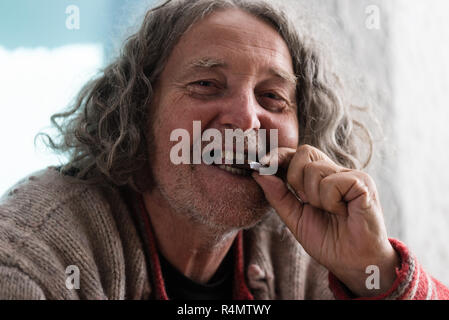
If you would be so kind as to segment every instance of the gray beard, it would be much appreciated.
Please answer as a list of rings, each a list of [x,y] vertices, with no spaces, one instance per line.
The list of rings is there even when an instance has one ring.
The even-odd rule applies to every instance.
[[[194,224],[199,224],[204,226],[209,230],[213,242],[217,243],[221,243],[223,239],[239,230],[252,228],[270,214],[274,213],[274,209],[266,202],[261,205],[256,205],[252,208],[247,208],[242,210],[242,214],[235,215],[235,217],[229,217],[228,213],[236,212],[235,205],[230,201],[215,202],[202,200],[197,200],[194,193],[181,183],[177,184],[175,188],[170,193],[165,186],[157,181],[154,189],[157,189],[162,197],[170,207],[175,215],[186,218]],[[243,191],[240,194],[248,196]]]

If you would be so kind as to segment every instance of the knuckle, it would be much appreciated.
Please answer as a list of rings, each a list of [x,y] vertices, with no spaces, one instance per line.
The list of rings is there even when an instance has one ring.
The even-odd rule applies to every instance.
[[[366,185],[367,187],[372,185],[374,184],[374,180],[372,178],[368,173],[358,170],[354,170],[354,173],[360,181],[362,183]]]
[[[331,185],[331,183],[332,185],[335,178],[332,175],[325,177],[323,179],[322,178],[319,185],[321,190],[322,189],[323,189]]]
[[[360,190],[364,192],[364,193],[368,193],[369,192],[369,188],[368,187],[364,182],[359,179],[354,179],[353,182],[354,187],[355,187]]]
[[[297,150],[298,153],[305,153],[305,154],[313,152],[316,149],[310,145],[306,144],[303,145],[299,146]]]
[[[304,172],[308,171],[309,172],[314,170],[316,165],[314,162],[308,162],[310,163],[306,163],[304,166]]]

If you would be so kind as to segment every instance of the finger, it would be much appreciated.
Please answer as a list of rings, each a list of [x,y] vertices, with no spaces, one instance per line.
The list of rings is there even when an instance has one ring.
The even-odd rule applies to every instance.
[[[332,163],[324,160],[320,160],[313,162],[308,163],[304,166],[303,173],[303,186],[298,187],[304,194],[305,199],[303,200],[309,203],[313,206],[324,210],[322,203],[322,198],[320,194],[320,185],[322,180],[326,177],[340,171],[340,168]]]
[[[297,150],[290,162],[286,178],[288,183],[291,185],[296,192],[305,202],[310,202],[305,192],[304,180],[305,172],[305,168],[311,163],[319,161],[326,161],[336,166],[329,157],[319,150],[318,149],[308,145],[301,145]]]
[[[348,207],[353,203],[358,202],[353,207],[359,209],[360,213],[370,211],[376,203],[377,192],[371,178],[365,173],[357,171],[352,171],[348,172],[341,172],[330,175],[320,181],[320,196],[323,208],[325,210],[332,213],[345,216],[348,215]]]
[[[287,170],[292,158],[295,155],[296,149],[291,148],[281,147],[282,148],[277,148],[270,151],[270,152],[260,159],[260,163],[266,166],[271,166],[276,165],[278,168],[278,172],[275,174],[282,179],[286,179]]]
[[[272,150],[263,157],[260,159],[260,163],[264,165],[268,165],[273,161],[278,161],[278,165],[281,166],[288,167],[288,166],[296,151],[296,149],[290,148],[282,147],[280,148],[276,148]]]
[[[275,176],[264,176],[254,172],[253,177],[262,189],[268,202],[272,206],[289,229],[293,231],[297,228],[298,222],[301,216],[303,207],[286,185],[281,179]]]

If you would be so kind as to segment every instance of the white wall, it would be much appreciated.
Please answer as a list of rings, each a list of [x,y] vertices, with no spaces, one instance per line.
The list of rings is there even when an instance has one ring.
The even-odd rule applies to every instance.
[[[384,129],[383,139],[377,139],[374,160],[368,170],[375,180],[380,194],[389,235],[405,242],[430,274],[449,286],[449,191],[449,0],[440,0],[277,0],[281,5],[290,9],[289,14],[294,17],[302,32],[312,32],[314,36],[325,43],[324,49],[335,57],[337,66],[350,83],[357,103],[369,103]],[[366,22],[371,16],[364,10],[373,5],[379,9],[379,29],[367,28]]]
[[[398,151],[398,173],[393,179],[397,179],[401,198],[401,205],[404,216],[404,240],[432,274],[449,285],[449,101],[449,0],[395,0],[391,25],[392,64],[393,68],[391,75],[393,82],[395,122],[394,127]]]

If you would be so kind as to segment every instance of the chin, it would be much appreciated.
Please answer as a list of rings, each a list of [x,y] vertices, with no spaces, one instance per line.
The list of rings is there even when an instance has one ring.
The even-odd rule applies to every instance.
[[[239,229],[250,228],[260,221],[264,215],[268,213],[271,209],[264,195],[262,190],[250,176],[234,176],[222,170],[208,166],[195,167],[192,176],[196,177],[196,185],[191,187],[196,199],[196,212],[199,216],[203,217],[203,221],[212,227],[216,227],[226,229]],[[210,172],[213,172],[213,178],[210,177]]]
[[[178,167],[175,169],[176,173],[173,180],[159,181],[158,186],[163,196],[177,214],[187,215],[193,221],[204,225],[214,231],[224,233],[237,230],[250,228],[256,224],[267,214],[272,211],[261,189],[251,177],[236,177],[211,166],[202,165]]]
[[[196,213],[202,217],[204,222],[211,227],[226,230],[246,229],[251,227],[258,223],[271,209],[271,208],[265,200],[255,203],[253,198],[251,202],[241,199],[237,199],[230,197],[226,197],[220,201],[216,201],[211,205],[202,207],[199,207]],[[232,197],[232,192],[228,195]]]

